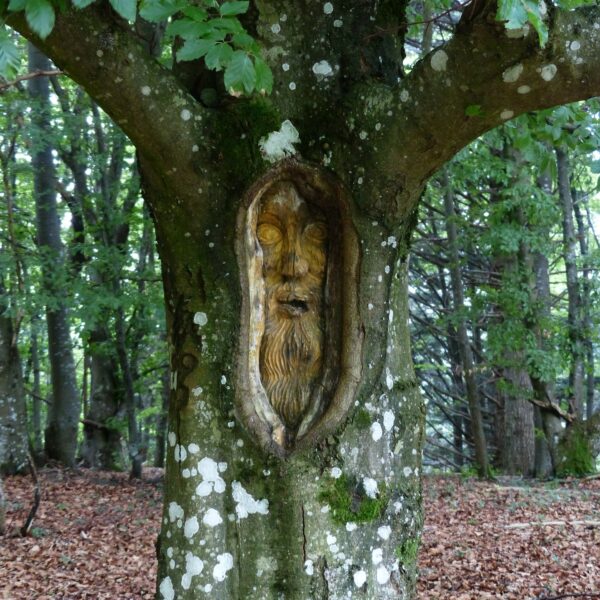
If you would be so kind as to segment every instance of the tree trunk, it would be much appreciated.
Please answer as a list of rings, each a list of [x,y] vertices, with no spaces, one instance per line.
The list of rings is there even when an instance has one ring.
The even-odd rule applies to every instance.
[[[165,455],[168,421],[167,423],[170,389],[170,374],[168,369],[166,369],[162,377],[161,398],[161,405],[159,413],[156,416],[156,434],[155,447],[154,466],[163,468],[165,463]]]
[[[261,449],[255,436],[247,434],[234,414],[237,351],[240,352],[240,273],[233,250],[236,215],[243,189],[225,197],[215,180],[198,182],[212,191],[208,215],[201,221],[187,218],[174,226],[161,212],[169,208],[158,200],[168,191],[160,187],[159,179],[142,162],[146,195],[153,209],[164,275],[172,372],[164,514],[159,557],[159,598],[169,598],[171,588],[178,598],[324,598],[341,597],[361,589],[368,598],[408,598],[414,595],[418,538],[421,525],[419,473],[424,409],[413,373],[408,329],[406,241],[402,230],[391,231],[355,206],[353,222],[362,240],[358,300],[365,338],[362,352],[356,348],[362,374],[346,427],[323,438],[316,446],[293,452],[284,461]],[[219,261],[211,258],[218,251]]]
[[[53,297],[53,302],[47,306],[46,317],[48,332],[48,347],[51,371],[53,398],[49,411],[45,437],[45,445],[47,456],[70,466],[74,465],[77,446],[77,434],[80,406],[78,390],[76,386],[74,362],[72,353],[68,312],[62,296],[65,290],[57,289],[56,282],[57,278],[55,270],[63,270],[64,259],[60,237],[60,229],[56,205],[55,178],[51,144],[48,138],[51,130],[49,118],[49,89],[47,77],[36,77],[29,81],[28,86],[32,100],[36,105],[31,115],[35,131],[35,151],[32,158],[36,204],[37,228],[37,243],[42,256],[42,266],[45,291]],[[30,71],[50,70],[50,61],[32,45],[28,44]]]
[[[105,327],[100,327],[89,336],[89,347],[91,382],[91,388],[89,408],[85,415],[84,424],[84,439],[82,447],[82,457],[88,467],[111,470],[119,467],[121,436],[114,420],[120,417],[120,409],[123,403],[123,395],[119,388],[118,373],[118,365],[113,355],[113,344]]]
[[[453,191],[446,172],[444,178],[445,189],[444,202],[450,261],[449,268],[453,293],[453,309],[456,319],[456,327],[458,335],[458,345],[470,414],[471,432],[473,439],[475,454],[475,462],[479,477],[488,477],[489,470],[486,441],[484,433],[478,388],[475,373],[472,349],[467,330],[466,320],[464,316],[465,306],[459,251]]]
[[[14,473],[25,469],[27,465],[28,442],[26,426],[27,424],[21,362],[12,320],[6,312],[8,308],[4,292],[0,284],[0,455],[0,473]]]
[[[579,241],[580,253],[583,260],[582,285],[582,318],[583,340],[585,359],[585,396],[586,418],[590,420],[594,411],[595,383],[594,379],[595,373],[593,337],[592,339],[593,325],[591,307],[591,293],[592,289],[591,278],[591,262],[588,243],[588,229],[590,225],[585,223],[580,203],[588,203],[584,195],[578,198],[576,192],[572,191],[574,202],[573,207],[577,225],[577,234]]]
[[[571,358],[569,377],[569,400],[571,413],[579,420],[583,419],[584,409],[584,355],[582,323],[582,303],[577,268],[577,253],[576,249],[577,241],[573,219],[573,201],[571,193],[569,160],[567,152],[558,146],[555,150],[557,159],[558,189],[562,217],[563,231],[563,256],[566,272],[568,303],[568,327]]]

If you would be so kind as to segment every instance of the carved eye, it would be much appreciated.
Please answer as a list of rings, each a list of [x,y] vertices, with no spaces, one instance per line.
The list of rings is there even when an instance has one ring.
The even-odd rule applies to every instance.
[[[268,245],[275,244],[281,241],[282,237],[282,233],[279,228],[274,225],[266,223],[258,225],[257,231],[257,235],[260,243]]]
[[[323,242],[328,238],[326,223],[317,222],[316,223],[312,223],[307,226],[304,231],[304,234],[312,240],[319,242]]]

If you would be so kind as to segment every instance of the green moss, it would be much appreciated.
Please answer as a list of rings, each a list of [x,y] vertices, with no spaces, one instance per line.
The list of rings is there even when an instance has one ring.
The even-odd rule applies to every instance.
[[[240,179],[240,183],[245,186],[258,174],[263,164],[263,160],[259,148],[259,140],[271,132],[280,128],[281,120],[278,112],[267,98],[253,97],[248,99],[239,99],[229,107],[219,122],[219,136],[222,141],[218,144],[223,153],[223,162],[232,166],[232,175]]]
[[[357,428],[362,429],[366,429],[370,427],[372,419],[369,413],[366,409],[362,408],[355,412],[353,421]]]
[[[593,451],[584,425],[573,425],[559,446],[560,459],[557,471],[559,476],[573,476],[577,477],[589,474],[595,472],[595,463]]]
[[[419,548],[419,541],[416,539],[408,539],[395,549],[395,553],[397,557],[402,565],[410,565],[415,563],[416,561]]]
[[[328,479],[319,495],[319,500],[329,505],[332,520],[340,525],[349,522],[363,523],[376,520],[384,513],[389,500],[385,484],[380,485],[377,498],[371,498],[366,495],[362,482],[349,479],[345,474],[336,479]]]

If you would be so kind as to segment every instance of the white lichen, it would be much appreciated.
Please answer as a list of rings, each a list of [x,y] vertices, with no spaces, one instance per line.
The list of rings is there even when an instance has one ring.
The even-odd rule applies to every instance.
[[[353,578],[355,586],[359,588],[363,586],[365,583],[367,579],[367,575],[365,571],[363,570],[358,570],[353,574]]]
[[[371,435],[372,439],[376,442],[380,440],[383,434],[382,428],[379,422],[374,422],[371,426]]]
[[[240,482],[234,481],[232,484],[232,496],[236,504],[235,508],[238,519],[246,518],[251,514],[268,514],[269,503],[267,499],[256,500],[244,488]]]
[[[170,502],[168,510],[170,522],[172,523],[179,519],[182,519],[184,515],[184,511],[182,507],[178,503],[174,502]]]
[[[540,73],[542,78],[546,81],[550,81],[554,78],[556,74],[558,69],[555,65],[551,63],[542,67]]]
[[[198,327],[202,327],[207,324],[208,320],[206,313],[202,312],[196,312],[194,315],[193,321]]]
[[[333,11],[333,4],[330,2],[326,2],[323,6],[323,12],[328,15],[332,13]]]
[[[502,75],[502,78],[505,83],[513,83],[517,81],[522,73],[524,68],[522,63],[518,63],[510,67],[505,70]]]
[[[299,134],[291,121],[285,120],[278,131],[274,131],[259,140],[259,147],[264,158],[269,162],[274,163],[286,157],[294,155],[296,152],[294,145],[300,142]]]
[[[160,582],[159,590],[162,596],[163,600],[174,600],[175,594],[171,579],[168,575]]]
[[[363,487],[367,496],[373,499],[377,497],[378,490],[378,486],[377,481],[369,477],[363,477]]]
[[[377,570],[376,575],[377,582],[381,585],[383,585],[388,582],[390,578],[390,574],[388,570],[385,566],[381,565]]]
[[[219,463],[208,457],[204,457],[198,464],[198,473],[202,478],[202,482],[196,487],[196,495],[203,497],[210,495],[213,491],[217,493],[223,493],[225,490],[225,482],[219,473]]]
[[[506,120],[511,119],[514,115],[514,111],[507,109],[506,109],[502,111],[500,115],[501,119]]]
[[[184,526],[184,534],[186,538],[191,539],[199,530],[199,523],[197,517],[193,515],[193,517],[186,519]]]
[[[390,526],[388,525],[384,525],[379,527],[377,531],[377,535],[382,539],[385,540],[389,539],[390,536],[392,531]]]
[[[393,412],[390,410],[386,410],[383,415],[383,421],[384,427],[386,431],[390,431],[393,428],[395,420],[395,416]]]
[[[447,67],[448,55],[444,50],[437,50],[432,56],[430,62],[431,66],[434,71],[445,71]]]
[[[329,63],[326,60],[322,60],[313,64],[312,69],[313,73],[319,78],[329,77],[333,75],[334,73],[333,69]]]
[[[376,565],[382,562],[383,558],[383,552],[382,548],[376,548],[372,550],[372,562],[375,566]]]
[[[223,523],[223,520],[220,514],[217,510],[213,508],[209,508],[203,517],[202,522],[207,526],[213,528]]]
[[[233,568],[233,556],[229,553],[225,553],[217,556],[217,563],[213,569],[213,577],[215,581],[220,582],[224,581],[227,576],[227,572]]]

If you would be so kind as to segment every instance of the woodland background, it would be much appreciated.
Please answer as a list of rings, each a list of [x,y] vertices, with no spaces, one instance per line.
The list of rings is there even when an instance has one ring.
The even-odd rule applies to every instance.
[[[428,409],[424,460],[427,522],[421,563],[423,597],[462,597],[478,589],[477,599],[486,597],[466,573],[488,573],[464,528],[490,549],[485,525],[508,513],[506,525],[523,524],[502,534],[485,560],[494,561],[506,552],[506,582],[488,578],[490,598],[569,591],[599,596],[598,549],[599,490],[596,481],[563,483],[567,478],[593,475],[600,451],[599,336],[600,306],[600,103],[593,100],[520,117],[476,140],[431,180],[420,203],[417,229],[412,241],[410,302],[414,358]],[[14,571],[27,586],[44,581],[31,572],[30,558],[49,552],[43,571],[66,572],[78,558],[58,547],[70,539],[80,549],[93,539],[95,557],[106,543],[109,563],[132,567],[108,585],[120,585],[135,573],[140,586],[118,597],[150,597],[154,582],[139,570],[150,563],[160,510],[159,483],[138,482],[143,467],[164,467],[166,416],[170,384],[160,270],[151,218],[143,205],[134,149],[116,125],[81,90],[32,47],[8,33],[28,57],[28,65],[5,51],[0,55],[13,72],[0,81],[0,467],[7,480],[0,501],[0,529],[5,509],[7,537],[22,525],[32,498],[30,480],[11,476],[39,470],[42,500],[37,518],[46,524],[29,523],[27,539],[6,538],[0,572]],[[420,6],[408,34],[409,60],[449,34],[458,15],[450,5],[433,19],[430,5]],[[532,583],[531,565],[522,569],[529,587],[519,587],[517,553],[528,546],[557,546],[539,562],[556,575]],[[146,548],[138,559],[122,562],[114,552],[127,525],[115,511],[139,520],[141,526],[130,543]],[[54,511],[73,511],[81,497],[80,514],[63,532]],[[522,488],[506,475],[563,482]],[[451,472],[499,479],[501,486],[445,476]],[[79,591],[65,587],[65,597],[97,597],[84,585]],[[7,597],[19,597],[14,576]],[[64,471],[58,465],[99,471]],[[145,479],[159,478],[161,471],[149,472]],[[59,436],[67,425],[75,435]],[[78,567],[82,573],[92,565],[84,561]]]

